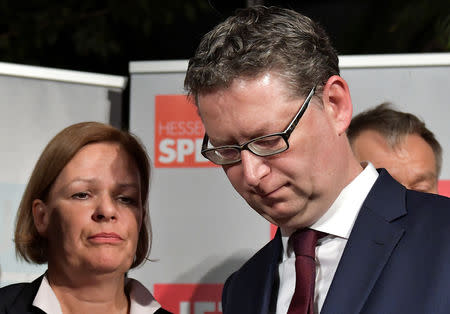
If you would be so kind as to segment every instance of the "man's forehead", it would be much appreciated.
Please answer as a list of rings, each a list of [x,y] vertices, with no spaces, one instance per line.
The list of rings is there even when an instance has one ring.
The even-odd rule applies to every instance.
[[[270,72],[252,79],[246,78],[242,78],[236,79],[234,83],[227,88],[218,89],[200,94],[198,98],[198,102],[199,112],[211,141],[220,143],[241,141],[268,134],[283,131],[298,109],[300,104],[296,99],[294,102],[286,91],[284,84],[277,76],[273,76]]]

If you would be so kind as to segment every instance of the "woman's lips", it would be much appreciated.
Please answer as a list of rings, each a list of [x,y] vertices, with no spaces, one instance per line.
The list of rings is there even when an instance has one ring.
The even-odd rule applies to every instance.
[[[107,233],[101,232],[103,233],[98,233],[93,235],[88,238],[91,242],[98,243],[108,243],[112,244],[121,242],[123,240],[118,234],[114,233]]]

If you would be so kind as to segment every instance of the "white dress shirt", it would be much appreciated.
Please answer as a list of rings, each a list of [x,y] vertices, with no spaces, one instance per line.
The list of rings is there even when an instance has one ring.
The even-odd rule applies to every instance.
[[[138,281],[131,278],[127,278],[125,284],[125,289],[129,292],[130,306],[130,314],[144,314],[153,313],[161,307],[148,290]],[[33,306],[37,307],[48,314],[62,314],[61,306],[45,275],[38,290],[33,302]]]
[[[349,184],[344,188],[331,206],[323,216],[309,228],[319,231],[327,233],[327,236],[319,240],[316,249],[316,279],[315,284],[314,309],[315,313],[320,313],[328,291],[357,216],[362,205],[370,190],[378,177],[378,173],[371,163],[364,163],[365,169]],[[296,275],[295,272],[295,256],[292,246],[287,244],[290,234],[286,234],[281,228],[283,250],[282,259],[278,267],[280,283],[276,309],[276,314],[286,314],[288,310],[295,288]]]

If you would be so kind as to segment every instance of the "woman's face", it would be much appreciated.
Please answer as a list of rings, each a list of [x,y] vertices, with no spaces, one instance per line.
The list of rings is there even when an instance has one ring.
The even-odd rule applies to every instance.
[[[49,272],[53,270],[66,272],[80,270],[99,273],[126,272],[132,264],[136,250],[139,232],[142,222],[141,188],[139,171],[134,161],[119,144],[111,142],[100,142],[84,146],[63,169],[52,186],[47,201],[35,200],[33,204],[33,213],[36,226],[40,234],[48,239],[49,246],[48,250]]]

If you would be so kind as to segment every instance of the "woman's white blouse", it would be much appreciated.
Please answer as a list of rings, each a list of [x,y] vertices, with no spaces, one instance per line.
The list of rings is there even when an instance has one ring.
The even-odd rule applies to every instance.
[[[161,307],[147,288],[142,285],[139,281],[128,277],[125,282],[125,289],[129,292],[130,304],[130,314],[144,314],[153,313]],[[33,302],[33,306],[37,307],[48,314],[63,314],[58,300],[49,283],[46,276],[44,276]]]

